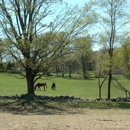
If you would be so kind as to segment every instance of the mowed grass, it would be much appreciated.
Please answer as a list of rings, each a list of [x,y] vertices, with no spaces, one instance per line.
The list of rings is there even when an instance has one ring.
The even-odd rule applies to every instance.
[[[0,95],[9,95],[9,96],[11,95],[22,94],[27,92],[26,81],[25,79],[20,79],[23,78],[18,75],[12,75],[11,75],[4,73],[0,73]],[[16,78],[15,76],[16,76],[18,77]]]
[[[46,82],[47,84],[47,88],[45,92],[42,87],[41,90],[41,91],[37,89],[35,92],[36,95],[44,95],[51,96],[66,95],[78,97],[85,98],[92,98],[90,99],[99,98],[98,79],[94,78],[85,80],[83,79],[74,79],[55,77],[43,77],[43,78],[38,80],[37,82]],[[9,96],[19,94],[26,94],[27,92],[27,90],[26,79],[19,79],[22,78],[18,75],[16,75],[12,74],[11,76],[5,73],[0,73],[0,81],[1,79],[0,86],[0,95],[7,95]],[[116,97],[125,97],[125,93],[122,91],[112,86],[111,91],[111,98]],[[118,77],[118,81],[125,87],[130,91],[130,85],[129,87],[130,81],[122,77]],[[103,86],[102,89],[102,98],[107,98],[107,81],[106,81]],[[56,84],[56,90],[51,90],[51,86],[52,82],[55,82]],[[17,76],[18,78],[14,77]]]

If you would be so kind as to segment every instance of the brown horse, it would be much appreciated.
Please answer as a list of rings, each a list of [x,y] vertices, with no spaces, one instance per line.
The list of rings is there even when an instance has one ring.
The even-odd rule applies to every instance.
[[[40,91],[41,89],[42,88],[39,88],[43,86],[44,88],[44,92],[46,90],[47,86],[47,84],[45,83],[38,83],[36,84],[34,89],[36,90],[37,86]]]
[[[56,86],[56,83],[52,83],[51,89],[55,90]]]

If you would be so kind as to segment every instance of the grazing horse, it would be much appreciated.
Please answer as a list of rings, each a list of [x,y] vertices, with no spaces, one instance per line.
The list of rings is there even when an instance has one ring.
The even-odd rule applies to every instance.
[[[51,89],[55,90],[56,86],[56,83],[52,83]]]
[[[47,87],[47,84],[45,83],[38,83],[36,84],[34,89],[36,90],[37,86],[39,90],[41,90],[40,86],[41,88],[43,85],[44,88],[44,92]]]

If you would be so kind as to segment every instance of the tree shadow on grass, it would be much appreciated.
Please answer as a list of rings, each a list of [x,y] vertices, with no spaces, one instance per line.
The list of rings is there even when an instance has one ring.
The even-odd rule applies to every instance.
[[[62,101],[46,100],[42,100],[38,99],[34,100],[30,99],[1,99],[0,102],[0,111],[5,112],[11,113],[13,114],[30,115],[56,115],[73,114],[84,114],[83,108],[84,109],[130,109],[130,102],[122,102],[124,101],[116,102],[106,101],[100,102],[102,101],[97,102],[91,101],[93,102],[88,101],[90,102],[71,101]]]
[[[16,99],[18,100],[14,99],[16,100],[0,100],[0,111],[14,114],[27,115],[56,115],[73,114],[80,114],[78,113],[82,114],[85,112],[83,111],[82,111],[77,108],[72,105],[71,104],[70,106],[71,102],[53,101],[46,100],[48,101],[44,100],[25,100],[21,99],[23,100]]]
[[[64,109],[65,108],[60,106],[62,105],[51,101],[39,100],[3,100],[1,101],[0,102],[0,108],[1,108],[0,110],[3,112],[9,112],[9,113],[26,115],[31,114],[41,114],[39,115],[44,114],[62,114],[67,111]]]
[[[119,108],[124,109],[130,109],[130,102],[117,102]]]

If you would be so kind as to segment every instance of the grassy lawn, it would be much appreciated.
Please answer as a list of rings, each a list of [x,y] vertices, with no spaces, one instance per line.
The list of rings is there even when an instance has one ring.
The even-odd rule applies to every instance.
[[[129,109],[130,107],[130,102],[112,102],[108,101],[102,102],[82,102],[74,101],[76,102],[70,101],[63,102],[61,101],[54,101],[36,100],[33,102],[29,102],[25,100],[18,100],[0,99],[0,110],[5,111],[25,111],[30,112],[30,110],[34,112],[34,111],[38,111],[51,110],[51,111],[56,110],[64,110],[76,108],[80,108],[99,109]],[[49,96],[64,95],[93,99],[98,98],[98,80],[93,78],[91,79],[86,80],[82,79],[73,79],[56,77],[50,78],[44,77],[37,82],[46,82],[48,87],[46,91],[43,91],[43,87],[41,91],[37,90],[35,92],[36,95],[45,95]],[[5,95],[10,96],[18,94],[25,94],[27,93],[26,80],[24,79],[20,79],[21,77],[17,75],[13,75],[11,76],[7,74],[1,72],[0,77],[1,80],[0,85],[0,95]],[[111,98],[116,97],[125,97],[125,93],[118,89],[113,86],[112,85],[111,94]],[[122,77],[118,77],[118,81],[125,87],[130,91],[129,82],[130,81]],[[107,98],[107,82],[105,82],[102,88],[102,98]],[[52,82],[56,82],[56,90],[51,90],[51,86]],[[19,77],[17,78],[14,76],[18,76]]]
[[[46,95],[51,96],[62,95],[66,95],[79,97],[84,98],[98,98],[98,80],[93,78],[91,79],[83,80],[85,79],[74,79],[55,77],[44,77],[41,79],[37,81],[40,82],[46,82],[48,87],[46,91],[43,91],[43,87],[41,91],[39,91],[38,88],[35,92],[36,95]],[[21,77],[17,75],[18,77],[17,79],[14,74],[10,76],[10,75],[3,73],[1,73],[0,76],[1,81],[0,84],[0,95],[9,95],[23,94],[27,93],[26,80],[24,79],[20,79]],[[112,86],[111,93],[111,97],[125,97],[125,93],[122,91]],[[129,83],[130,81],[122,77],[118,77],[118,81],[125,87],[130,91]],[[102,88],[102,98],[107,98],[107,82],[105,82]],[[56,90],[51,90],[51,86],[52,82],[55,82],[56,84]]]

